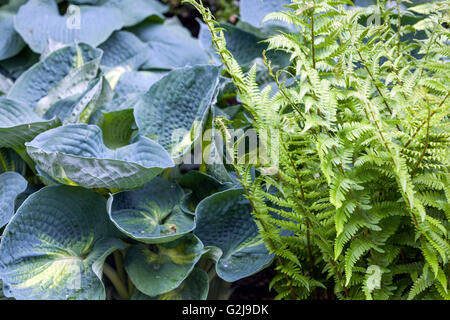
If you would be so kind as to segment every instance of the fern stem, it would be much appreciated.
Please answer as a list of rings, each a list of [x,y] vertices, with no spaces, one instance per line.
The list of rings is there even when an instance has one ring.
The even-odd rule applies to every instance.
[[[356,50],[360,58],[361,62],[369,75],[379,95],[382,97],[384,105],[385,105],[391,115],[394,113],[387,103],[386,99],[382,93],[375,80],[370,70],[367,66],[364,59],[363,58],[361,53],[357,47],[355,47]],[[395,126],[400,132],[401,130],[397,123]]]
[[[399,0],[396,0],[397,18],[398,29],[397,32],[398,38],[397,49],[398,53],[398,57],[400,57],[401,53],[401,20],[400,9]]]
[[[314,21],[314,9],[311,15],[311,46],[312,62],[313,68],[316,69],[315,48],[315,38]]]
[[[411,177],[412,179],[415,175],[423,159],[428,148],[429,142],[429,138],[430,120],[430,115],[431,115],[430,111],[430,107],[428,107],[427,127],[426,130],[426,139],[424,149],[419,158],[412,172],[411,173]]]
[[[431,119],[443,105],[450,94],[450,90],[445,97],[441,102],[437,108],[430,114],[428,118],[421,123],[421,124],[416,130],[412,136],[405,145],[404,148],[407,148],[414,139],[416,136],[427,122],[429,117],[430,121]]]

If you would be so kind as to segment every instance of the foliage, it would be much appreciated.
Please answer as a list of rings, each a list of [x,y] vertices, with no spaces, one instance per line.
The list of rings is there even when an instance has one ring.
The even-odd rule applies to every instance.
[[[210,290],[211,282],[234,281],[249,276],[271,264],[273,257],[264,246],[252,217],[250,205],[237,181],[223,181],[200,171],[183,172],[183,159],[201,140],[202,132],[210,125],[216,102],[224,97],[225,78],[221,76],[221,66],[199,39],[192,37],[177,18],[165,18],[168,7],[155,0],[133,1],[133,6],[124,0],[57,1],[49,0],[20,0],[2,4],[0,8],[0,195],[0,227],[4,227],[0,245],[0,277],[2,281],[2,296],[20,299],[202,299],[218,296],[229,296],[230,292]],[[215,233],[211,235],[210,218],[224,216],[214,222]]]
[[[268,154],[268,159],[260,158],[256,166],[234,162],[233,168],[252,207],[252,212],[267,247],[275,256],[278,273],[270,285],[278,291],[278,298],[294,299],[315,298],[325,290],[341,299],[448,299],[449,260],[449,108],[448,31],[446,23],[449,7],[448,1],[427,3],[407,8],[398,0],[393,7],[386,6],[386,1],[379,1],[373,6],[350,9],[351,0],[293,1],[278,12],[271,13],[262,20],[282,22],[290,25],[289,30],[281,29],[269,36],[266,42],[269,50],[282,51],[289,55],[291,64],[277,71],[271,66],[271,59],[264,57],[264,62],[276,88],[259,85],[257,63],[248,71],[228,48],[227,30],[215,21],[210,11],[194,0],[186,0],[199,10],[211,34],[213,44],[238,92],[238,97],[258,134],[261,147],[279,152]],[[225,137],[236,123],[220,116],[215,122]],[[229,150],[234,154],[241,141],[237,141]],[[368,24],[374,17],[378,25]]]

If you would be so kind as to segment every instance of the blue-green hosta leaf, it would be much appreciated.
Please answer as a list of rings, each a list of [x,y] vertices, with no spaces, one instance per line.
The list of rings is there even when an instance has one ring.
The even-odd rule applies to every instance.
[[[25,43],[17,32],[14,28],[14,17],[16,13],[19,6],[25,2],[22,0],[16,0],[15,3],[11,3],[5,6],[0,9],[0,35],[1,33],[0,42],[0,61],[14,56],[18,53],[25,47]]]
[[[8,147],[12,148],[17,147],[21,147],[26,142],[30,141],[40,133],[60,125],[59,119],[54,118],[50,120],[46,120],[36,115],[31,108],[21,102],[5,98],[0,98],[0,147]]]
[[[13,172],[7,172],[0,174],[0,228],[7,224],[10,221],[14,214],[15,200],[19,194],[25,191],[27,187],[27,182],[22,176],[17,173]]]
[[[201,201],[197,207],[196,211],[197,221],[197,226],[194,232],[205,245],[219,248],[222,252],[222,256],[217,260],[216,269],[218,276],[226,281],[231,282],[235,281],[253,274],[268,266],[273,261],[273,256],[268,251],[259,236],[258,229],[251,214],[252,210],[249,201],[244,197],[242,189],[232,189],[217,193]]]
[[[121,17],[123,26],[132,26],[142,21],[146,18],[152,16],[156,16],[160,21],[164,19],[163,13],[167,11],[168,7],[156,0],[133,0],[133,4],[130,4],[129,0],[103,0],[102,2],[105,7],[115,8],[119,10]]]
[[[225,190],[234,186],[232,183],[223,183],[217,180],[213,177],[201,172],[197,171],[191,171],[182,176],[182,178],[177,182],[182,186],[191,190],[192,192],[184,197],[182,204],[182,209],[186,212],[194,214],[196,208],[199,202],[205,198],[217,192]]]
[[[206,300],[208,294],[209,288],[209,279],[207,273],[201,269],[195,267],[194,269],[185,280],[181,283],[179,287],[173,290],[155,297],[151,297],[142,293],[138,291],[132,296],[131,300]]]
[[[120,241],[112,237],[113,230],[106,213],[106,200],[100,195],[92,191],[81,188],[64,186],[53,186],[44,188],[30,196],[22,205],[6,228],[0,246],[0,276],[7,285],[9,294],[18,299],[105,299],[105,290],[101,279],[104,260],[114,250],[123,246]]]
[[[144,137],[140,138],[136,143],[114,150],[109,149],[103,144],[102,131],[97,125],[68,125],[47,131],[39,135],[31,142],[26,144],[28,154],[34,160],[41,170],[60,183],[71,185],[76,185],[88,188],[106,188],[112,190],[122,190],[138,188],[152,179],[166,168],[175,166],[172,159],[160,145]]]
[[[187,67],[173,70],[153,85],[137,104],[134,111],[136,123],[141,134],[149,136],[157,140],[161,145],[165,147],[174,158],[178,158],[191,148],[201,135],[203,124],[206,118],[215,94],[219,78],[219,67],[211,65],[199,65],[192,67]]]
[[[99,48],[103,50],[104,52],[101,62],[101,66],[112,67],[120,67],[126,70],[137,70],[149,57],[148,46],[132,33],[125,31],[120,31],[114,33],[107,41],[102,44]]]
[[[39,114],[43,115],[54,102],[71,96],[80,93],[86,89],[90,81],[96,77],[98,70],[98,66],[102,55],[102,51],[85,44],[80,43],[62,48],[53,52],[44,60],[36,64],[20,76],[15,83],[8,94],[9,98],[23,101],[27,103],[32,107],[39,103],[38,110]]]
[[[159,177],[157,177],[139,189],[135,190],[122,192],[114,194],[110,199],[108,209],[110,217],[114,224],[123,232],[134,239],[147,243],[160,243],[172,241],[195,229],[195,220],[193,216],[189,215],[182,211],[180,205],[184,194],[182,188],[176,184],[168,181]]]
[[[170,69],[182,67],[189,65],[206,64],[211,60],[208,54],[201,46],[198,39],[192,37],[189,31],[181,25],[176,18],[165,20],[164,24],[157,23],[145,22],[131,29],[141,40],[147,43],[149,52],[149,58],[143,66],[144,69]]]
[[[287,10],[283,5],[287,5],[292,2],[289,0],[241,0],[240,5],[240,10],[241,20],[250,24],[256,27],[262,27],[263,25],[262,21],[266,15],[273,12],[277,12]]]
[[[83,6],[69,6],[67,14],[63,15],[59,14],[57,3],[53,0],[30,0],[20,8],[15,19],[15,28],[32,50],[38,53],[43,52],[50,38],[55,41],[66,44],[71,44],[74,42],[82,42],[87,43],[95,47],[102,43],[111,35],[113,31],[121,29],[123,25],[120,11],[114,7],[82,5]]]
[[[116,68],[105,68],[105,76],[110,84],[116,95],[120,97],[124,97],[130,94],[135,93],[143,93],[149,90],[152,85],[159,80],[165,75],[165,72],[135,71],[128,71],[121,67]]]
[[[174,241],[167,243],[155,245],[148,245],[140,244],[130,247],[126,253],[125,262],[125,268],[133,283],[139,291],[149,296],[158,296],[173,290],[177,288],[188,276],[192,271],[204,252],[204,247],[200,240],[192,234],[188,234],[183,237]]]
[[[26,165],[25,163],[20,157],[13,149],[5,148],[0,148],[0,173],[2,173],[10,171],[19,173],[24,176],[26,169]]]

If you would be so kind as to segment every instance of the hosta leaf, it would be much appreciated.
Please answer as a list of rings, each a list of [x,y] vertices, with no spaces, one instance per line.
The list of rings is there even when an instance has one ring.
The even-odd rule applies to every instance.
[[[206,300],[208,294],[209,288],[209,281],[207,273],[201,269],[195,268],[189,275],[179,286],[179,287],[173,290],[155,297],[151,297],[142,293],[138,291],[132,296],[131,300]]]
[[[108,102],[112,99],[113,93],[107,81],[102,76],[87,83],[87,88],[81,93],[59,100],[51,105],[45,113],[45,118],[57,117],[62,120],[64,124],[73,123],[88,123],[91,115],[102,105]]]
[[[188,234],[183,237],[174,241],[167,243],[149,246],[149,245],[140,244],[130,247],[126,253],[125,262],[125,268],[133,283],[139,291],[149,296],[157,296],[168,292],[177,288],[189,275],[204,252],[203,244],[193,234]]]
[[[114,33],[110,38],[99,47],[104,53],[101,62],[101,66],[112,67],[120,67],[126,70],[136,70],[149,58],[149,52],[147,46],[140,39],[130,32],[124,31],[120,31]]]
[[[169,19],[164,22],[164,24],[148,22],[145,22],[131,29],[141,40],[147,43],[149,52],[149,58],[143,66],[146,69],[170,69],[182,67],[189,65],[205,64],[209,63],[210,59],[209,55],[200,45],[198,39],[192,37],[189,31],[180,24],[177,19]]]
[[[54,118],[50,120],[46,120],[36,115],[32,109],[23,103],[13,100],[5,98],[0,98],[0,146],[5,147],[21,147],[26,142],[30,141],[40,133],[57,126],[60,125],[59,119]]]
[[[182,178],[177,182],[182,186],[191,190],[192,192],[186,195],[183,200],[182,205],[182,209],[186,212],[194,214],[196,208],[199,202],[205,198],[217,192],[233,187],[233,183],[223,183],[208,175],[197,171],[191,171],[182,176]]]
[[[108,209],[110,217],[114,224],[124,233],[133,238],[142,242],[151,243],[159,243],[168,242],[178,238],[191,231],[195,228],[195,222],[194,217],[183,212],[180,206],[184,194],[182,188],[176,184],[161,178],[157,177],[138,190],[128,191],[117,193],[110,197]]]
[[[88,87],[89,81],[96,77],[100,60],[103,52],[86,44],[74,44],[76,45],[67,46],[53,52],[46,58],[42,61],[36,64],[20,76],[15,83],[8,94],[9,98],[23,101],[33,107],[40,101],[39,112],[42,116],[52,104],[57,101],[83,92]]]
[[[164,149],[158,144],[144,137],[140,138],[136,143],[114,150],[108,149],[103,143],[101,129],[95,125],[79,125],[68,125],[47,131],[39,135],[31,142],[26,144],[28,154],[34,159],[41,170],[62,184],[82,186],[88,188],[107,188],[111,190],[120,190],[137,188],[149,181],[165,169],[174,165],[173,161]]]
[[[0,42],[0,61],[14,56],[18,53],[25,47],[25,43],[17,32],[14,28],[14,17],[17,11],[18,7],[24,3],[24,0],[17,0],[5,6],[0,9],[0,35],[1,33]]]
[[[240,12],[242,21],[244,21],[256,27],[261,27],[263,18],[268,14],[274,12],[282,11],[287,9],[282,6],[287,5],[292,2],[289,0],[241,0],[240,5]]]
[[[57,4],[54,0],[30,0],[20,8],[15,19],[15,28],[32,50],[38,53],[43,52],[47,44],[49,39],[66,44],[71,44],[74,42],[83,42],[93,46],[97,46],[103,42],[111,35],[113,31],[121,29],[123,25],[120,11],[114,7],[82,5],[78,7],[70,6],[66,15],[60,15]]]
[[[137,104],[134,112],[136,123],[141,134],[154,138],[169,151],[172,156],[176,158],[185,153],[200,136],[202,126],[214,97],[219,77],[219,68],[211,65],[200,65],[196,66],[177,69],[170,72],[160,80],[153,85]]]
[[[109,7],[118,9],[120,13],[122,20],[123,26],[132,26],[142,21],[146,18],[150,16],[157,16],[160,20],[164,19],[163,13],[167,11],[167,7],[163,4],[156,0],[133,0],[133,4],[131,6],[128,0],[110,0],[106,1],[103,1],[105,7]]]
[[[64,186],[52,186],[44,188],[30,196],[22,205],[6,228],[0,246],[0,276],[7,285],[9,294],[18,299],[105,299],[105,290],[101,279],[104,260],[115,249],[122,248],[121,242],[111,237],[113,231],[106,212],[106,200],[100,195],[86,189]]]
[[[260,35],[227,23],[221,23],[220,27],[224,29],[224,34],[227,44],[227,48],[233,55],[236,60],[240,65],[249,67],[254,61],[257,58],[263,59],[262,53],[267,48],[267,44],[263,43],[264,38]],[[216,55],[215,49],[211,48],[211,36],[209,31],[204,23],[200,23],[200,29],[199,38],[203,47],[213,55]],[[282,53],[268,51],[267,56],[272,62],[275,65],[287,65],[288,61],[287,56]]]
[[[242,189],[229,189],[215,194],[201,201],[196,209],[197,223],[195,233],[204,244],[206,246],[211,246],[219,248],[222,252],[222,256],[218,260],[216,266],[216,270],[219,277],[229,282],[233,282],[253,274],[268,266],[272,262],[273,256],[268,251],[259,236],[258,229],[251,214],[252,210],[249,201],[244,197]]]
[[[7,172],[0,174],[0,228],[7,224],[10,220],[14,214],[15,200],[20,193],[24,191],[27,187],[27,182],[22,176],[17,173],[13,172]]]
[[[135,71],[126,71],[124,68],[121,67],[117,68],[105,68],[105,76],[114,90],[115,94],[120,97],[124,97],[130,94],[135,93],[143,93],[149,90],[152,85],[163,77],[165,73],[161,72]]]

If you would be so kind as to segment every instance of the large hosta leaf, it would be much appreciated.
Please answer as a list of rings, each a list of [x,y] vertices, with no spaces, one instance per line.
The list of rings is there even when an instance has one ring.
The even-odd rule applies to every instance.
[[[111,219],[118,228],[132,238],[148,243],[159,243],[168,242],[178,238],[191,231],[195,228],[195,222],[194,217],[183,212],[180,206],[184,194],[182,188],[176,184],[161,178],[157,177],[138,190],[128,191],[115,194],[110,198],[108,211]]]
[[[114,7],[84,5],[77,7],[70,6],[66,15],[60,15],[56,1],[52,0],[30,0],[20,8],[15,19],[15,27],[18,32],[33,51],[40,53],[44,51],[49,39],[66,44],[70,44],[76,41],[87,43],[93,46],[97,46],[103,42],[111,35],[113,31],[118,30],[123,26],[120,11]]]
[[[148,22],[145,22],[131,29],[140,39],[148,44],[149,58],[143,66],[146,69],[170,69],[182,67],[189,65],[205,64],[209,62],[210,58],[208,54],[200,45],[198,39],[192,37],[189,31],[180,24],[177,19],[169,19],[164,22],[164,24]]]
[[[67,125],[42,133],[32,141],[26,144],[28,153],[36,162],[40,169],[54,179],[63,184],[83,186],[89,188],[107,188],[111,190],[120,190],[137,188],[143,185],[160,173],[166,168],[174,166],[172,159],[160,145],[144,137],[140,138],[136,143],[114,150],[108,149],[103,143],[101,129],[95,125]]]
[[[105,299],[105,291],[101,278],[105,258],[116,248],[122,248],[121,242],[111,237],[113,231],[106,212],[106,200],[99,194],[82,188],[63,186],[52,186],[44,188],[30,196],[22,205],[6,228],[0,246],[0,276],[6,284],[8,293],[17,299]]]
[[[98,66],[103,52],[86,44],[81,43],[64,47],[51,53],[42,61],[36,64],[31,68],[20,76],[15,83],[8,94],[9,98],[23,101],[33,107],[39,102],[38,111],[42,116],[54,102],[80,93],[88,87],[89,81],[96,77],[98,70]]]
[[[61,123],[56,117],[50,120],[46,120],[36,115],[30,107],[21,102],[5,98],[0,98],[0,147],[12,147],[10,148],[21,147],[26,142],[30,141],[40,133],[57,126]]]
[[[242,190],[238,189],[232,189],[217,193],[207,198],[200,202],[196,209],[197,223],[197,228],[194,232],[205,245],[219,248],[223,252],[216,264],[217,275],[226,281],[231,282],[235,281],[253,274],[267,266],[272,262],[273,256],[268,251],[260,238],[258,230],[251,213],[252,209],[249,202],[244,196]]]
[[[199,65],[192,67],[187,67],[173,70],[153,85],[137,104],[134,111],[135,119],[140,132],[155,139],[168,150],[171,155],[176,158],[185,153],[200,136],[202,126],[214,97],[219,78],[219,68],[211,65]]]
[[[23,192],[27,187],[27,182],[22,176],[17,173],[13,172],[7,172],[0,174],[0,227],[2,227],[9,222],[12,217],[14,213],[15,204],[15,200],[19,194]]]
[[[149,296],[157,296],[168,292],[177,288],[189,275],[204,252],[203,244],[193,234],[188,234],[183,237],[172,242],[150,246],[142,244],[136,245],[128,249],[125,260],[125,268],[133,283],[139,291]]]
[[[138,291],[133,295],[132,300],[206,300],[208,294],[209,288],[209,281],[207,273],[201,269],[195,268],[190,274],[179,286],[179,287],[173,290],[155,297],[151,297],[142,293]]]

